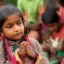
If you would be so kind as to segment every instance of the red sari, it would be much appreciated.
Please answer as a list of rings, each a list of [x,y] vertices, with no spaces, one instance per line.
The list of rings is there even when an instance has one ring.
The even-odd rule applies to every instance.
[[[55,40],[57,37],[59,41],[64,38],[64,27],[63,25],[58,33],[54,33],[52,36]]]

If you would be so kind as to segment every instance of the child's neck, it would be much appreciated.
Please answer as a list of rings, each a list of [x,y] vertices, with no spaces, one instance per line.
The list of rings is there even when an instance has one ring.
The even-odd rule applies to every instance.
[[[8,38],[9,45],[13,45],[11,46],[15,45],[19,45],[20,40],[9,40]]]
[[[6,38],[8,41],[8,43],[10,46],[19,45],[20,41],[20,39],[16,40],[13,40]]]
[[[15,40],[9,39],[5,37],[8,41],[8,42],[13,45],[16,44],[20,44],[23,40],[24,42],[23,36],[21,39]]]

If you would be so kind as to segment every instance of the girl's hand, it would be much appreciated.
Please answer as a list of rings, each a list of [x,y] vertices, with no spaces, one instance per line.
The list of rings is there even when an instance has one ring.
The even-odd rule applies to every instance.
[[[25,54],[25,44],[26,46],[25,42],[22,42],[20,45],[20,47],[18,53],[20,56],[26,55]]]
[[[36,55],[31,46],[27,43],[26,48],[26,54],[31,57],[34,58],[36,58]]]

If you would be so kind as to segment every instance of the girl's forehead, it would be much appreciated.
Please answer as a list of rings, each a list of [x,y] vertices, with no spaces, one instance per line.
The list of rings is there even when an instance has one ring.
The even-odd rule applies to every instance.
[[[8,23],[14,23],[20,20],[22,21],[21,17],[17,14],[11,14],[13,15],[9,15],[6,20],[5,22]]]

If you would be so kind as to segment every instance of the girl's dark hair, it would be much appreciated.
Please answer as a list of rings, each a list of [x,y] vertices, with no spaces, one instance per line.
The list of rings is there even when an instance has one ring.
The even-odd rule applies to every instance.
[[[2,28],[2,26],[5,21],[9,15],[11,15],[15,13],[19,15],[21,18],[24,24],[24,19],[22,14],[20,10],[14,6],[12,5],[6,5],[0,8],[0,31]]]
[[[59,4],[63,7],[64,7],[64,0],[58,0]]]
[[[59,17],[56,11],[56,9],[47,9],[42,15],[42,20],[44,23],[45,24],[50,24],[55,23],[59,21]]]

